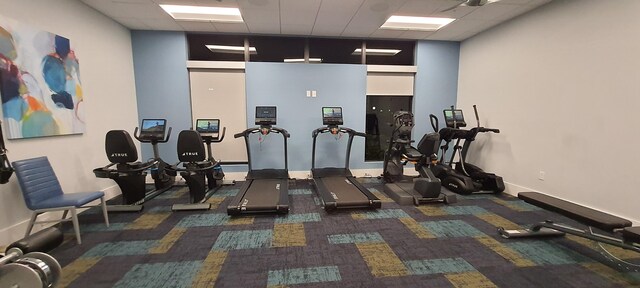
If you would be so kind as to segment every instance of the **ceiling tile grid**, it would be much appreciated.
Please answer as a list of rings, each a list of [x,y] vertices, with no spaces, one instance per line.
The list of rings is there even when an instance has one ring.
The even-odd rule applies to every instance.
[[[477,7],[464,6],[465,0],[79,0],[130,29],[137,30],[157,30],[201,32],[308,36],[395,39],[423,39],[461,41],[545,4],[553,0],[502,0]],[[176,21],[161,8],[158,4],[229,7],[240,8],[244,23],[199,22],[193,21]],[[436,31],[380,30],[380,26],[392,15],[441,17],[456,18],[454,22]]]

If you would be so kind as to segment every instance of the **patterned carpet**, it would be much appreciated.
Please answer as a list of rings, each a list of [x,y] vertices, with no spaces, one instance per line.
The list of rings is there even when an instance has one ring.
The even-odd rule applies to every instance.
[[[110,213],[111,227],[105,227],[98,209],[91,209],[80,215],[83,244],[78,246],[68,228],[65,243],[50,253],[63,265],[62,287],[367,287],[630,287],[638,272],[617,272],[597,250],[592,242],[575,237],[547,239],[503,239],[496,233],[496,227],[516,228],[545,219],[567,220],[509,196],[478,195],[458,198],[459,202],[454,205],[435,204],[419,206],[400,206],[382,194],[382,184],[376,179],[359,179],[383,200],[383,208],[376,211],[356,210],[328,214],[323,210],[309,180],[292,180],[290,189],[291,211],[287,216],[268,215],[231,218],[226,215],[226,205],[240,188],[241,183],[221,189],[210,200],[214,208],[208,211],[171,212],[170,204],[187,202],[187,187],[175,187],[146,204],[143,213]],[[614,248],[620,258],[639,260],[640,255]]]

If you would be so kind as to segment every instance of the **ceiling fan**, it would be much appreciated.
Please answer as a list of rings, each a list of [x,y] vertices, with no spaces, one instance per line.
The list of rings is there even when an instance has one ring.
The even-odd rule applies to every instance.
[[[453,6],[443,10],[440,12],[446,12],[454,9],[460,6],[478,7],[483,5],[492,3],[500,1],[501,0],[457,0],[458,4],[456,4]]]

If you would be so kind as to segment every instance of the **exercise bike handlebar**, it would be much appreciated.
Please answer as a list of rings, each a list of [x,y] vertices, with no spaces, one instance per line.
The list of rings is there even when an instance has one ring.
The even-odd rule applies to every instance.
[[[226,131],[226,127],[223,127],[223,130],[220,136],[216,139],[211,139],[212,144],[213,143],[217,143],[222,142],[225,136]]]
[[[145,143],[149,143],[154,142],[151,140],[141,139],[139,133],[138,134],[139,129],[137,126],[134,131],[134,137],[139,141]],[[162,139],[155,140],[155,142],[160,143],[165,143],[169,141],[172,129],[172,127],[169,127],[166,134],[166,138]]]

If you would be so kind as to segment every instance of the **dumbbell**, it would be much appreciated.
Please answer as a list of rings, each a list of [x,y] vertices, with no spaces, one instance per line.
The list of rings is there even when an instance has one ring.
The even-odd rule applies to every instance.
[[[60,245],[63,240],[62,232],[56,228],[52,227],[33,234],[9,245],[4,256],[0,257],[0,287],[9,287],[13,288],[28,287],[55,287],[61,275],[61,267],[55,258],[47,254],[39,251],[48,251]]]

